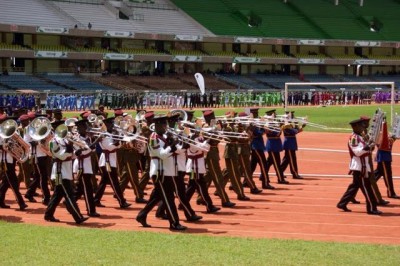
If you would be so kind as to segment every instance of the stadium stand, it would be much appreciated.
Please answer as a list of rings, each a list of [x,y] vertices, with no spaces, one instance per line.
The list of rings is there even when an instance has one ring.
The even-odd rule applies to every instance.
[[[70,74],[49,74],[44,77],[52,82],[60,84],[69,87],[69,88],[81,91],[94,91],[99,90],[106,91],[110,91],[114,90],[113,88],[93,82],[87,79],[84,79],[83,76],[78,76]]]
[[[143,20],[135,21],[135,24],[139,25],[141,32],[157,33],[172,34],[201,35],[214,36],[211,32],[205,28],[192,18],[185,13],[178,9],[168,1],[162,0],[158,0],[151,4],[143,5],[127,4],[133,11],[133,13],[137,13],[142,15],[144,19]],[[164,26],[168,24],[168,28]]]
[[[118,52],[126,54],[130,54],[145,55],[162,55],[163,53],[156,51],[158,50],[152,49],[141,49],[125,48],[121,48],[116,50],[118,51]]]
[[[128,20],[124,20],[120,19],[102,4],[87,4],[83,3],[61,2],[55,1],[53,3],[73,17],[82,24],[86,26],[91,24],[91,29],[96,30],[101,30],[128,31],[139,31],[139,28],[132,23]]]
[[[387,0],[384,4],[378,0],[365,1],[364,6],[360,7],[358,1],[348,0],[341,0],[339,5],[335,5],[332,0],[289,1],[273,0],[261,2],[256,0],[249,0],[245,1],[235,0],[228,1],[220,0],[187,1],[182,0],[171,0],[177,5],[211,31],[218,35],[253,36],[288,38],[306,38],[360,40],[400,40],[400,33],[396,28],[398,24],[398,11],[400,7],[400,2],[393,0]],[[371,32],[369,25],[372,16],[383,25],[378,32]],[[249,27],[249,19],[252,15],[262,22],[257,26]]]
[[[47,2],[43,0],[14,0],[10,1],[3,1],[0,10],[0,22],[4,23],[20,25],[31,25],[53,27],[71,27],[76,24],[76,21],[62,14],[54,8],[47,4]],[[33,15],[27,15],[29,14],[35,14]]]
[[[17,45],[4,43],[0,43],[0,50],[27,50],[27,48],[20,46],[22,45]]]
[[[10,75],[6,76],[0,76],[0,84],[14,90],[25,89],[30,89],[38,91],[43,91],[48,90],[61,92],[66,90],[66,88],[50,83],[46,82],[46,81],[41,79],[38,77],[31,75]]]

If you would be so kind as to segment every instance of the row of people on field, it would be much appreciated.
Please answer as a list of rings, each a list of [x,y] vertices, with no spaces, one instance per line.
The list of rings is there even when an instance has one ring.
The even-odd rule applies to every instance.
[[[288,113],[285,119],[276,119],[275,110],[267,111],[264,118],[258,118],[258,109],[252,108],[251,114],[241,113],[236,118],[234,112],[228,112],[224,118],[216,118],[212,110],[203,111],[203,118],[192,121],[193,112],[187,111],[188,118],[179,122],[181,115],[158,116],[151,112],[146,112],[141,121],[137,121],[118,108],[115,112],[115,117],[107,118],[102,111],[81,113],[82,120],[71,119],[63,120],[61,110],[55,110],[52,117],[45,117],[41,114],[30,112],[17,117],[8,117],[2,113],[0,119],[1,125],[19,135],[30,145],[29,159],[22,161],[22,157],[25,153],[15,155],[9,145],[16,145],[7,136],[1,136],[1,161],[0,208],[9,208],[4,201],[7,190],[11,187],[21,210],[28,208],[24,199],[35,203],[38,189],[42,191],[42,203],[47,206],[44,219],[53,222],[59,221],[54,216],[56,208],[63,197],[68,210],[79,224],[87,219],[80,211],[77,200],[83,196],[88,216],[96,217],[100,215],[97,211],[99,207],[104,207],[102,200],[106,186],[110,184],[116,199],[122,209],[130,206],[123,193],[129,182],[133,189],[136,203],[147,204],[138,214],[137,221],[145,227],[151,226],[147,223],[147,215],[156,205],[160,205],[155,215],[169,220],[170,229],[183,231],[185,227],[181,225],[177,209],[182,209],[187,221],[195,221],[203,219],[193,211],[190,201],[196,191],[199,196],[198,203],[205,205],[207,213],[217,212],[220,208],[215,205],[209,194],[210,183],[214,185],[222,207],[230,208],[235,206],[226,192],[226,186],[229,181],[239,200],[251,200],[245,194],[244,187],[249,187],[252,194],[260,193],[252,177],[258,164],[261,171],[261,183],[263,189],[273,189],[268,173],[271,166],[275,169],[278,184],[289,184],[283,173],[289,165],[293,178],[301,179],[298,170],[296,154],[297,146],[296,135],[301,132],[304,125],[296,124],[293,113]],[[360,163],[361,167],[352,169],[354,179],[351,192],[337,207],[347,211],[347,203],[351,201],[356,202],[354,188],[359,188],[366,193],[360,186],[360,175],[356,171],[368,170],[367,164]],[[389,197],[397,198],[393,186],[390,164],[385,163],[377,168],[376,177],[383,174]],[[375,204],[387,204],[381,198],[374,201],[367,201],[368,213],[379,214]],[[27,190],[23,198],[20,192],[16,166],[17,160],[19,168],[19,178],[25,181]],[[144,199],[144,190],[152,179],[153,190],[148,201]],[[220,143],[224,143],[224,154],[225,168],[221,170],[219,149],[223,147]],[[348,147],[358,147],[360,140],[352,138]],[[18,120],[21,126],[18,130],[13,128],[12,120]],[[367,154],[371,148],[365,146],[361,149]],[[101,176],[100,183],[95,179],[98,172]],[[179,206],[175,205],[175,195],[179,201]],[[54,191],[51,196],[49,184]],[[281,161],[281,151],[285,154]],[[282,144],[281,135],[285,138]],[[189,180],[186,185],[185,178]]]

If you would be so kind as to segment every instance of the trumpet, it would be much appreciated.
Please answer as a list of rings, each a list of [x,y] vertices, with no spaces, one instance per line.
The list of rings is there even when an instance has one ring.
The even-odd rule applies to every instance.
[[[10,153],[13,158],[19,162],[22,163],[26,162],[29,157],[31,153],[31,146],[29,143],[25,142],[23,138],[19,134],[17,129],[18,127],[17,122],[11,119],[4,121],[0,126],[0,137],[5,140],[5,144],[3,145],[3,149],[9,153]]]

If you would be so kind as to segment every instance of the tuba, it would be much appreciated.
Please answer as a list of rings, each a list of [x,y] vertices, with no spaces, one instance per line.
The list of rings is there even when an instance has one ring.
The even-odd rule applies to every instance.
[[[18,126],[16,121],[9,119],[5,121],[0,125],[0,137],[6,141],[3,145],[3,149],[11,154],[14,159],[21,163],[26,162],[29,157],[31,153],[31,146],[29,143],[25,142],[23,138],[19,135],[17,130]]]
[[[33,140],[39,142],[39,146],[44,153],[46,153],[46,155],[51,156],[51,152],[49,148],[49,144],[51,140],[53,137],[51,123],[49,119],[45,117],[38,117],[31,121],[28,128],[28,133]]]

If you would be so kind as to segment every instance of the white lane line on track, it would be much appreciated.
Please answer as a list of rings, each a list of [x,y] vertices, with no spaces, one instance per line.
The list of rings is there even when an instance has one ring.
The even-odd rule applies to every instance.
[[[310,151],[315,151],[330,152],[345,153],[349,153],[349,151],[347,150],[330,149],[328,148],[312,148],[302,147],[304,148],[299,148],[299,150]],[[392,153],[393,156],[400,156],[400,153]]]
[[[315,225],[319,225],[340,226],[349,226],[366,227],[370,227],[389,228],[400,228],[400,225],[383,225],[369,224],[349,223],[342,224],[340,223],[335,223],[315,222],[303,222],[295,221],[275,220],[269,220],[249,219],[226,219],[226,218],[223,220],[230,221],[241,221],[256,222],[273,223],[277,223],[284,224],[282,223],[291,224],[298,224]]]
[[[262,233],[276,234],[291,235],[297,235],[302,236],[300,235],[309,236],[319,236],[332,237],[336,238],[338,237],[355,238],[359,238],[378,239],[383,239],[400,240],[400,238],[396,237],[386,237],[378,236],[358,235],[354,235],[334,234],[326,234],[306,233],[290,232],[270,231],[262,231]],[[223,231],[232,232],[248,232],[260,234],[261,233],[260,231],[246,230],[232,230],[228,229]],[[221,229],[209,228],[206,230],[215,230],[215,231],[220,233]]]
[[[351,175],[337,174],[312,174],[314,173],[305,174],[301,173],[301,176],[306,177],[326,177],[341,178],[346,177],[344,178],[352,177]],[[253,175],[254,178],[256,178],[260,176],[261,172],[254,172]],[[283,173],[290,178],[288,179],[290,180],[291,173]],[[276,173],[269,173],[270,176],[276,176]],[[400,178],[400,176],[393,176],[393,178],[398,179]],[[300,182],[303,179],[299,179]],[[307,181],[307,179],[304,180]],[[289,185],[290,187],[290,184]]]

